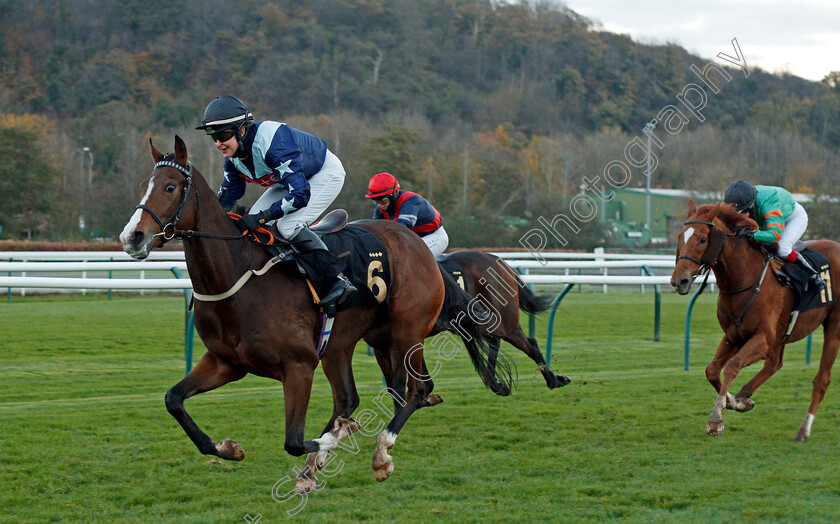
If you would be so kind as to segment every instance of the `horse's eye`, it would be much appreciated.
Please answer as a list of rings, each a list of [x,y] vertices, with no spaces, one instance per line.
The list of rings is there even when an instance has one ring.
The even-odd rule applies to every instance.
[[[705,237],[704,237],[699,240],[699,244],[702,245],[706,244],[707,240]]]
[[[174,184],[169,184],[165,187],[165,191],[168,193],[172,193],[174,190],[175,192],[176,187]]]

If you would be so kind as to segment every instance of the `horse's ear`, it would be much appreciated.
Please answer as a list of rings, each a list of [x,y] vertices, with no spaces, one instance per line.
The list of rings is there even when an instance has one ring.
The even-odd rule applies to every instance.
[[[718,201],[715,205],[711,207],[709,214],[709,221],[712,221],[720,214],[723,203],[723,202]]]
[[[149,139],[150,151],[153,159],[155,163],[159,162],[163,159],[164,155],[153,145],[152,140],[151,138]]]
[[[188,159],[188,155],[187,148],[184,141],[177,134],[175,137],[175,153],[176,155],[175,160],[178,164],[186,166]]]
[[[689,200],[687,211],[687,218],[690,218],[694,216],[697,210],[695,202],[693,200]]]

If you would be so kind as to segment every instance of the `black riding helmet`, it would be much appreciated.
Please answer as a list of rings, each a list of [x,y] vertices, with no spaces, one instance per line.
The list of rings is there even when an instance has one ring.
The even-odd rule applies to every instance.
[[[724,201],[726,203],[734,204],[738,212],[743,212],[751,209],[754,205],[756,200],[757,192],[756,188],[746,181],[738,180],[729,185],[725,192]]]
[[[254,121],[253,116],[243,101],[236,97],[229,95],[224,95],[216,98],[208,104],[204,112],[202,124],[195,129],[200,130],[202,129],[215,140],[215,135],[227,131],[234,131],[238,142],[240,141],[239,129],[251,125]]]

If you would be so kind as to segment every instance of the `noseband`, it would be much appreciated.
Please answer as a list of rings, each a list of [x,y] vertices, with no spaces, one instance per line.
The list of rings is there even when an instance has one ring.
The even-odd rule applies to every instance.
[[[713,222],[701,221],[686,221],[683,225],[699,224],[706,225],[711,228],[708,238],[708,244],[703,254],[699,260],[693,257],[682,255],[677,255],[677,261],[684,259],[692,261],[700,266],[700,272],[707,271],[718,262],[727,242],[727,234],[722,230],[717,228]]]
[[[174,214],[165,222],[150,208],[144,204],[137,205],[135,209],[140,209],[150,214],[161,228],[161,232],[154,236],[163,236],[162,245],[176,237],[178,232],[174,227],[180,219],[182,211],[189,194],[189,192],[192,187],[192,178],[193,166],[190,164],[188,169],[172,161],[163,160],[154,165],[153,171],[159,167],[164,166],[173,167],[177,169],[185,175],[187,181],[182,191],[182,195],[181,200]],[[171,227],[171,233],[167,234],[167,229]]]

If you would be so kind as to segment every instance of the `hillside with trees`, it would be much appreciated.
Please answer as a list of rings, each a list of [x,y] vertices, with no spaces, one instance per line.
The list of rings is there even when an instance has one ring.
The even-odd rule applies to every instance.
[[[225,92],[245,99],[258,120],[274,119],[322,136],[343,161],[349,177],[336,204],[347,209],[352,218],[367,218],[373,210],[363,196],[370,175],[387,170],[431,200],[443,214],[453,246],[512,246],[539,218],[566,212],[585,179],[599,176],[610,161],[624,158],[625,146],[668,106],[678,106],[678,96],[689,83],[703,84],[690,66],[702,69],[715,57],[694,57],[677,45],[642,45],[623,35],[605,32],[561,4],[547,1],[512,3],[488,0],[242,0],[238,2],[166,0],[0,0],[0,138],[7,156],[0,166],[0,221],[3,238],[33,237],[55,240],[116,238],[139,199],[139,185],[150,173],[149,138],[162,150],[171,150],[175,133],[184,138],[196,165],[215,187],[220,182],[222,157],[202,132],[194,130],[208,101]],[[653,187],[720,191],[736,177],[820,195],[811,234],[839,238],[838,213],[827,201],[838,194],[835,184],[840,151],[840,72],[831,73],[821,83],[749,67],[749,77],[734,65],[717,59],[731,79],[712,73],[718,94],[707,88],[706,105],[677,132],[656,128],[661,143],[651,181]],[[570,240],[569,247],[590,248],[601,240],[597,219]],[[640,169],[626,183],[632,188],[646,185]],[[720,42],[720,51],[734,55],[730,42]],[[255,186],[245,198],[253,200],[260,190]]]

